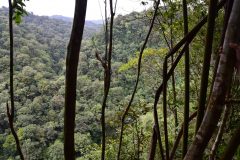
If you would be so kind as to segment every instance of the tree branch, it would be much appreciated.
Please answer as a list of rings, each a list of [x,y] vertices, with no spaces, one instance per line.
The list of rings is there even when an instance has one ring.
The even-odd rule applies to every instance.
[[[158,7],[160,3],[160,0],[158,0],[156,4],[156,8],[155,8],[153,16],[150,27],[149,28],[148,32],[143,45],[140,52],[138,62],[138,68],[136,81],[132,95],[127,107],[126,107],[121,119],[121,127],[119,143],[117,159],[119,160],[120,158],[122,143],[123,136],[124,122],[130,108],[136,93],[139,81],[141,69],[141,65],[142,57],[144,51],[149,38],[153,28],[154,22],[156,18]],[[162,157],[164,156],[163,153],[161,141],[161,137],[159,135],[158,137],[159,145]]]

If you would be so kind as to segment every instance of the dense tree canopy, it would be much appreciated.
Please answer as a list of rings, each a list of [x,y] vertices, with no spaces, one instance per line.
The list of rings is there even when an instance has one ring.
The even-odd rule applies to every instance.
[[[230,150],[234,146],[234,159],[240,159],[240,151],[236,139],[239,132],[239,76],[236,72],[234,57],[238,51],[239,34],[232,42],[232,32],[238,34],[238,29],[227,28],[229,22],[232,28],[237,22],[237,16],[236,9],[239,5],[237,0],[234,5],[232,0],[226,1],[227,5],[223,9],[213,2],[190,0],[186,4],[188,31],[184,25],[183,5],[181,1],[163,1],[159,5],[142,12],[133,12],[127,15],[114,16],[106,19],[107,25],[86,20],[79,58],[79,63],[77,73],[75,129],[74,129],[76,160],[101,159],[103,134],[105,134],[105,159],[155,159],[182,159],[186,153],[185,159],[191,159],[198,154],[197,158],[210,159],[217,159],[231,155]],[[38,16],[28,13],[28,15],[16,21],[13,26],[14,44],[14,87],[15,117],[14,124],[25,160],[49,159],[58,160],[64,159],[64,105],[67,44],[69,40],[73,20],[60,16]],[[0,11],[0,159],[20,159],[14,139],[9,128],[6,105],[9,100],[9,51],[8,8],[2,7]],[[106,100],[103,104],[106,88],[106,75],[110,76],[111,83]],[[106,30],[112,32],[112,49],[109,49],[111,43],[106,40]],[[182,57],[189,46],[189,62]],[[102,114],[101,110],[104,105],[104,128],[101,127]],[[136,91],[132,104],[128,107],[135,87]],[[110,64],[110,70],[104,69],[104,63]],[[218,81],[224,82],[223,87],[219,88]],[[139,82],[135,86],[138,71],[139,73]],[[232,5],[234,6],[231,17],[228,22]],[[149,37],[144,48],[146,38],[149,32]],[[215,111],[217,105],[222,109]],[[207,120],[212,119],[213,125]],[[226,54],[228,61],[223,58]],[[211,57],[204,56],[204,52]],[[206,116],[202,124],[202,117]],[[209,13],[208,19],[204,16]],[[235,43],[229,46],[228,42]],[[141,61],[141,70],[138,68]],[[205,67],[207,62],[210,67]],[[199,141],[198,136],[203,136]],[[219,6],[223,6],[223,0]],[[226,67],[225,61],[230,67]],[[216,114],[216,120],[212,117]],[[216,124],[218,129],[214,130]],[[182,134],[184,138],[180,141]],[[213,12],[217,13],[216,18]],[[219,95],[223,97],[219,100]],[[163,92],[163,96],[159,95]]]

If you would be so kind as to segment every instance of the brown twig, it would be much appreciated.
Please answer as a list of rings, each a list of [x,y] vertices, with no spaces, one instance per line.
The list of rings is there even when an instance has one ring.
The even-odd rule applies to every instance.
[[[105,128],[106,130],[105,117],[105,110],[107,106],[107,100],[110,88],[111,80],[111,64],[113,45],[113,24],[115,13],[113,6],[113,1],[111,0],[109,0],[110,14],[110,18],[109,35],[109,39],[108,36],[108,26],[107,13],[106,15],[107,9],[107,4],[105,0],[105,16],[106,26],[105,34],[106,44],[105,59],[107,60],[103,61],[99,56],[97,52],[96,55],[97,59],[101,62],[104,69],[104,93],[101,112],[101,117],[102,135],[102,148],[101,159],[103,160],[105,159],[106,141],[106,133]],[[115,5],[116,7],[116,2]]]
[[[105,61],[101,58],[98,52],[96,50],[95,55],[97,59],[98,60],[99,60],[102,65],[103,68],[106,69],[107,69],[107,65]]]

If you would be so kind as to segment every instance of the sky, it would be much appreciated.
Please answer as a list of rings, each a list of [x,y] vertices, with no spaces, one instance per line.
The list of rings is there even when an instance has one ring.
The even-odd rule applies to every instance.
[[[74,10],[75,0],[31,0],[25,2],[27,11],[32,12],[37,15],[43,16],[62,15],[68,17],[73,17],[74,14]],[[140,4],[142,0],[118,0],[117,9],[116,14],[123,14],[121,15],[127,14],[133,11],[141,11],[147,8],[147,7]],[[88,4],[86,18],[88,20],[100,20],[102,19],[101,12],[104,8],[103,0],[88,0]],[[0,7],[4,6],[8,7],[8,0],[0,0]]]

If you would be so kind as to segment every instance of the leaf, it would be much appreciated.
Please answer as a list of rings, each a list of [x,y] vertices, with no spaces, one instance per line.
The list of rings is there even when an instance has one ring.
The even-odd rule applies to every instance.
[[[16,13],[13,17],[13,21],[14,20],[16,24],[20,24],[22,21],[21,15],[17,14]]]

